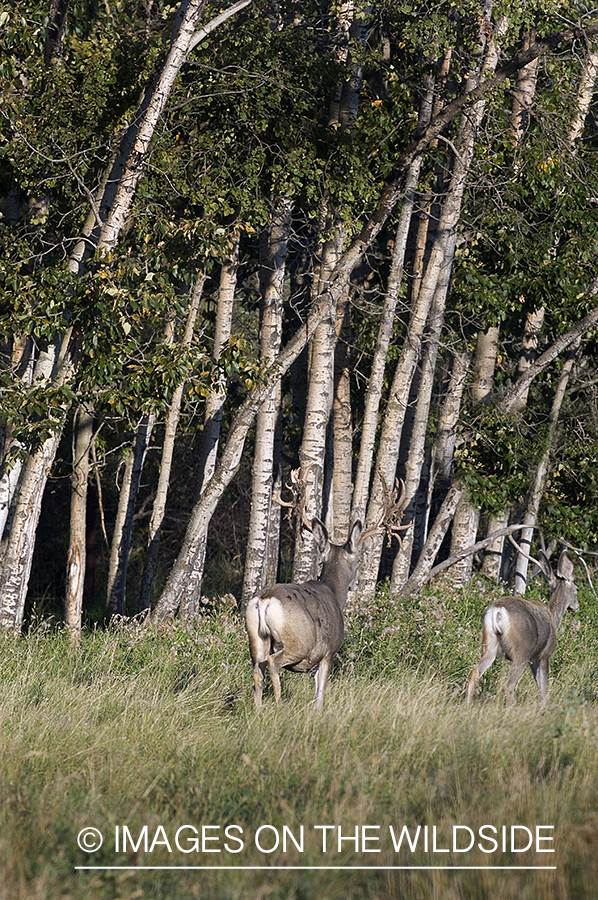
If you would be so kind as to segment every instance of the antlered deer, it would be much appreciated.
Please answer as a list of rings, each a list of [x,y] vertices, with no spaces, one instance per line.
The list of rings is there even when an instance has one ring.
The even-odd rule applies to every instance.
[[[358,547],[362,531],[361,522],[353,523],[348,541],[342,546],[330,542],[325,526],[315,517],[310,525],[318,547],[324,558],[324,567],[319,581],[309,581],[303,584],[277,584],[266,587],[248,603],[245,616],[251,655],[254,666],[254,703],[259,708],[262,703],[263,680],[266,664],[269,668],[276,701],[280,701],[281,693],[279,673],[281,668],[304,673],[315,671],[315,706],[321,708],[333,658],[344,639],[344,611],[348,594],[356,578],[358,563]]]
[[[376,534],[399,535],[407,526],[400,525],[400,518],[405,501],[405,485],[401,485],[400,497],[398,481],[391,492],[382,478],[385,499],[384,510],[377,524],[363,531],[361,521],[356,521],[351,525],[348,542],[341,545],[331,542],[325,527],[318,518],[309,519],[305,512],[305,482],[296,470],[290,474],[295,501],[288,503],[275,496],[275,501],[300,513],[303,526],[312,531],[324,560],[323,570],[319,580],[298,584],[277,584],[266,587],[248,602],[245,619],[254,671],[254,700],[256,707],[261,708],[264,672],[268,664],[276,701],[280,701],[281,693],[279,673],[281,668],[304,673],[315,671],[315,707],[321,707],[333,659],[344,638],[344,611],[349,593],[356,581],[359,559],[358,546],[366,537]]]
[[[537,683],[541,705],[546,704],[549,663],[556,649],[558,628],[567,609],[575,611],[579,609],[572,562],[566,551],[562,551],[555,577],[547,558],[542,554],[538,563],[548,582],[551,592],[549,604],[513,597],[501,598],[488,607],[483,618],[482,651],[481,659],[472,672],[467,691],[467,703],[471,701],[480,677],[490,666],[498,655],[502,655],[513,662],[504,690],[509,702],[514,703],[516,686],[528,663]]]

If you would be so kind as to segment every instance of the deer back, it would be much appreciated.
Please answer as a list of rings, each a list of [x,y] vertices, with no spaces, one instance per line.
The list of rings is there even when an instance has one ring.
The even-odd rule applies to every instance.
[[[320,580],[303,583],[278,584],[267,586],[247,606],[246,623],[253,660],[259,656],[259,641],[270,641],[272,651],[283,651],[284,667],[298,671],[307,672],[314,668],[326,656],[332,657],[341,646],[344,636],[344,610],[349,589],[355,581],[358,563],[357,549],[362,526],[358,521],[352,528],[349,540],[342,546],[330,542],[325,528],[319,520],[313,519],[312,528],[318,546],[324,558],[324,566]]]
[[[545,656],[551,656],[556,648],[556,629],[554,620],[548,605],[534,601],[528,601],[518,597],[506,597],[496,600],[486,611],[483,618],[483,630],[496,634],[503,655],[511,661],[527,660],[535,663]]]
[[[271,639],[273,651],[284,648],[285,666],[298,671],[310,672],[326,655],[335,653],[341,646],[344,636],[344,624],[343,613],[332,590],[325,584],[314,581],[300,585],[294,584],[277,584],[266,588],[255,598],[259,622],[259,634],[262,639]]]

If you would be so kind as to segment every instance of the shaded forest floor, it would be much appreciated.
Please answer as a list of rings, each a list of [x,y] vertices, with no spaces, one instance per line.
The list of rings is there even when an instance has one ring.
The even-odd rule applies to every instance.
[[[462,691],[478,654],[481,612],[498,589],[478,580],[465,590],[425,589],[419,597],[395,602],[382,590],[369,608],[357,608],[348,614],[347,638],[336,663],[323,713],[313,712],[311,678],[283,673],[283,704],[276,709],[269,691],[261,714],[252,709],[251,670],[244,632],[231,596],[209,606],[198,626],[155,629],[129,619],[108,629],[85,632],[80,648],[70,649],[66,635],[46,622],[34,623],[24,638],[0,638],[0,728],[2,752],[0,787],[0,900],[155,898],[274,898],[280,900],[363,898],[595,898],[598,872],[598,601],[587,587],[580,589],[581,612],[564,620],[551,673],[551,701],[545,713],[538,713],[536,688],[528,672],[520,682],[517,708],[506,708],[496,695],[508,663],[497,663],[484,678],[476,702],[467,710]],[[394,849],[405,825],[401,847]]]

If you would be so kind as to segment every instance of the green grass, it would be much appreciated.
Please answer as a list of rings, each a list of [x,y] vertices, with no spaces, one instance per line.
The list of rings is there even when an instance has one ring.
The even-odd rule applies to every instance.
[[[0,639],[0,728],[2,755],[0,786],[0,900],[115,900],[119,898],[260,898],[342,900],[348,898],[595,898],[598,890],[598,603],[589,591],[580,591],[581,609],[577,622],[565,618],[552,668],[550,706],[540,715],[532,676],[521,679],[516,708],[506,708],[496,695],[508,664],[496,664],[482,681],[479,697],[469,710],[463,705],[463,688],[478,652],[480,615],[492,594],[481,582],[455,595],[440,588],[415,599],[395,603],[383,590],[372,605],[349,613],[347,638],[334,670],[323,713],[312,710],[313,680],[283,673],[283,704],[276,708],[269,692],[260,715],[252,710],[251,669],[243,629],[230,603],[224,602],[194,628],[145,629],[132,620],[116,628],[85,633],[80,649],[72,650],[64,634],[38,623],[26,637]],[[389,826],[398,834],[405,824],[413,836],[418,825],[437,828],[437,848],[450,848],[453,825],[468,826],[477,835],[483,825],[501,826],[554,826],[554,854],[498,852],[439,853],[393,849]],[[174,843],[178,827],[214,826],[207,834],[221,853],[181,852]],[[373,866],[487,865],[557,865],[556,871],[384,870]],[[322,853],[322,833],[313,826],[340,825],[343,837],[354,836],[356,826],[370,826],[371,847],[382,851],[356,853],[351,842],[328,838],[327,853]],[[234,870],[75,871],[83,865],[228,865]],[[298,841],[303,825],[303,853],[288,838],[286,851],[260,852],[253,843],[261,825],[264,851],[286,826]],[[148,846],[115,853],[115,828],[126,825],[136,843],[147,825]],[[90,825],[104,833],[100,851],[86,854],[77,847],[77,834]],[[353,866],[353,871],[287,869],[270,873],[238,867],[255,866]],[[231,853],[240,845],[223,834],[227,824],[242,828],[243,851]]]

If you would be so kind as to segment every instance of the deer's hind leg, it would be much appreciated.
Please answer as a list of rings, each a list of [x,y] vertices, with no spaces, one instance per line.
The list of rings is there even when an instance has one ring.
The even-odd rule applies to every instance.
[[[284,645],[278,642],[273,641],[273,645],[268,659],[268,664],[276,703],[280,702],[281,698],[280,670],[285,664],[285,660],[284,656],[285,650]]]
[[[482,650],[481,659],[472,671],[467,691],[467,703],[469,704],[475,693],[479,679],[495,660],[498,654],[499,648],[499,638],[495,632],[484,627],[483,633]]]
[[[260,630],[259,600],[255,599],[249,604],[246,613],[246,626],[250,648],[250,652],[254,667],[253,674],[254,685],[253,692],[254,703],[257,709],[262,706],[263,684],[265,671],[270,650],[270,637],[262,634]]]

